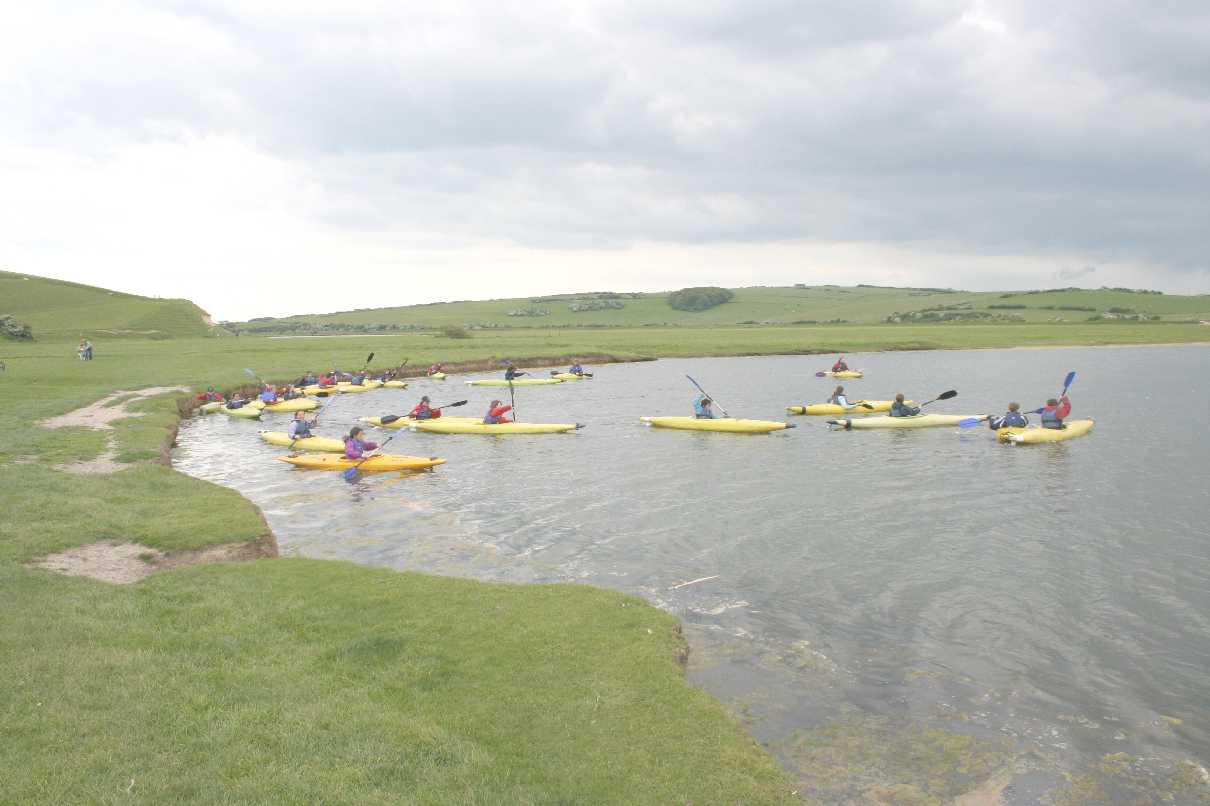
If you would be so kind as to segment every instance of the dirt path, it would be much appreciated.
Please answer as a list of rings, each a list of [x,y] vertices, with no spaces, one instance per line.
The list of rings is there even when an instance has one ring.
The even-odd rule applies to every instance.
[[[122,469],[126,466],[116,461],[116,448],[112,422],[126,418],[144,416],[145,412],[127,410],[129,404],[145,398],[173,392],[187,392],[186,387],[151,387],[139,390],[114,392],[90,405],[37,423],[41,428],[84,427],[107,431],[106,448],[101,454],[90,460],[69,463],[55,466],[55,469],[71,473],[112,473]]]
[[[52,554],[30,563],[31,567],[53,571],[71,576],[82,576],[115,584],[129,584],[142,580],[157,571],[193,565],[221,562],[238,562],[277,556],[276,543],[270,538],[263,540],[215,545],[201,549],[164,552],[136,543],[106,540]]]

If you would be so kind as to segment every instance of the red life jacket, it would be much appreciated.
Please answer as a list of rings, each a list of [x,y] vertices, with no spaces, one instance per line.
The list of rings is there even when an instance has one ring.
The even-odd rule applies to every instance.
[[[511,410],[512,406],[506,404],[491,409],[484,419],[484,424],[498,424],[512,422],[504,414]]]

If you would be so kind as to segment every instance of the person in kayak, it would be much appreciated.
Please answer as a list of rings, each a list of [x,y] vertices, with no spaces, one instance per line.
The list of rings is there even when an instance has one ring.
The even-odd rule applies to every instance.
[[[1048,400],[1046,406],[1035,411],[1040,417],[1040,423],[1043,428],[1052,429],[1061,429],[1065,427],[1063,421],[1071,412],[1071,404],[1068,396],[1064,395],[1057,400],[1053,398]]]
[[[371,452],[377,449],[378,445],[372,442],[366,441],[362,439],[363,430],[359,427],[353,427],[349,434],[344,440],[345,448],[344,453],[345,459],[356,460],[360,460],[364,458],[366,453]]]
[[[303,411],[296,411],[293,418],[288,427],[288,436],[293,440],[305,439],[312,436],[311,429],[314,424],[315,420],[307,421]]]
[[[296,385],[302,387],[314,385],[318,384],[318,380],[312,372],[308,371],[298,382]]]
[[[584,371],[581,365],[577,361],[569,368],[568,373],[580,376],[584,375]]]
[[[349,382],[352,385],[364,385],[364,381],[366,380],[366,375],[360,372],[351,376]]]
[[[259,395],[260,400],[267,405],[273,404],[279,401],[276,391],[267,384],[262,384],[262,390]]]
[[[834,372],[848,371],[849,368],[841,355],[836,362],[832,366],[831,371]]]
[[[827,403],[841,406],[846,409],[858,408],[858,404],[849,402],[843,386],[837,386],[833,393],[826,401]]]
[[[527,374],[527,372],[519,371],[512,362],[509,362],[505,372],[505,380],[510,381]]]
[[[910,405],[905,402],[905,397],[903,393],[898,393],[890,409],[889,416],[894,417],[908,417],[918,415],[921,411],[920,407]]]
[[[712,409],[712,400],[704,394],[699,394],[694,400],[694,413],[696,419],[716,419]]]
[[[222,394],[215,391],[213,386],[208,386],[206,391],[197,394],[196,397],[199,401],[206,402],[221,402],[223,398]]]
[[[499,400],[492,400],[487,413],[483,419],[483,424],[499,424],[512,422],[505,414],[512,409],[511,405],[504,404]]]
[[[408,416],[416,420],[427,419],[435,419],[440,418],[441,413],[440,409],[431,408],[429,396],[423,396],[417,406],[412,409]]]
[[[432,365],[427,369],[426,374],[430,376],[443,372],[443,363],[437,362]]]
[[[237,391],[230,398],[227,402],[225,407],[231,410],[235,410],[244,406],[248,401],[241,393]]]
[[[1009,427],[1024,427],[1028,426],[1029,422],[1025,414],[1019,411],[1019,403],[1011,401],[1008,405],[1008,410],[1002,417],[990,417],[988,421],[990,429],[996,430]]]

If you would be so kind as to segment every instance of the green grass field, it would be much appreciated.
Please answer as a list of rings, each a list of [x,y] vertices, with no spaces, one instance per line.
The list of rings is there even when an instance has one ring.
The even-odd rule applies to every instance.
[[[213,330],[204,319],[205,313],[190,301],[179,299],[155,299],[63,281],[0,271],[0,314],[9,314],[32,327],[36,339],[63,340],[83,337],[109,339],[122,337],[165,338],[208,335]]]
[[[1210,319],[1210,295],[1194,296],[1147,294],[1108,290],[1070,290],[1043,292],[953,292],[865,287],[818,286],[814,287],[758,287],[734,289],[734,300],[702,312],[676,311],[667,304],[668,294],[644,294],[616,300],[626,307],[619,309],[573,312],[570,305],[587,301],[591,295],[573,296],[545,301],[518,299],[444,303],[259,320],[238,324],[241,329],[256,328],[279,331],[307,325],[394,325],[420,327],[452,325],[504,327],[565,327],[710,326],[748,324],[826,323],[879,324],[892,314],[935,310],[939,314],[983,314],[1034,323],[1079,322],[1117,310],[1143,313],[1166,321]],[[541,316],[510,316],[508,312],[530,309],[548,312]]]
[[[164,551],[265,538],[266,528],[256,507],[233,491],[190,478],[159,464],[139,463],[113,474],[73,475],[55,470],[50,463],[94,458],[105,447],[101,433],[84,428],[44,430],[34,422],[93,402],[112,391],[170,384],[225,386],[245,382],[244,366],[281,378],[335,360],[356,367],[371,349],[383,354],[448,348],[426,336],[403,340],[99,339],[94,362],[76,361],[73,341],[0,344],[7,370],[0,375],[0,588],[5,594],[0,626],[0,751],[4,802],[25,803],[594,803],[794,803],[787,777],[718,702],[683,680],[676,619],[633,597],[581,586],[519,586],[488,584],[321,561],[278,559],[167,570],[131,586],[117,586],[26,567],[36,557],[101,540],[129,540]],[[156,458],[176,423],[175,394],[133,404],[149,417],[115,421],[119,460]],[[490,341],[450,344],[447,352],[468,356],[490,349]],[[540,351],[545,338],[535,333],[518,345]]]

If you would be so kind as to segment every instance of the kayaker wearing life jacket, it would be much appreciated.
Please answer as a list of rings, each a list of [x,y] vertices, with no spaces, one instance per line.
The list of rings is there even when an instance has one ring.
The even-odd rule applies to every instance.
[[[582,366],[576,361],[569,369],[567,373],[577,375],[583,375],[584,373]]]
[[[1029,423],[1027,417],[1019,411],[1019,404],[1011,401],[1008,405],[1008,410],[1002,417],[991,417],[989,420],[989,427],[994,430],[1002,428],[1013,427],[1026,427]]]
[[[517,370],[515,366],[510,362],[507,367],[505,373],[505,379],[510,381],[527,374],[525,372]]]
[[[825,402],[841,406],[847,409],[857,408],[857,404],[848,402],[843,386],[837,386],[833,393]]]
[[[376,450],[378,446],[376,443],[366,441],[360,438],[364,431],[359,427],[354,427],[344,439],[345,448],[344,455],[346,459],[357,460],[363,459],[366,453]]]
[[[199,401],[208,402],[220,402],[223,400],[223,396],[219,393],[215,391],[213,386],[208,386],[206,391],[196,395],[196,397]]]
[[[415,419],[435,419],[441,417],[441,411],[431,407],[429,396],[423,396],[417,406],[412,409],[408,416]]]
[[[487,413],[483,419],[483,424],[499,424],[512,422],[504,415],[512,409],[511,405],[502,404],[501,400],[492,400]]]
[[[352,385],[363,385],[366,377],[364,373],[358,373],[351,376],[349,382]]]
[[[443,364],[439,362],[430,366],[426,372],[427,375],[430,376],[442,372]]]
[[[921,408],[909,405],[905,402],[905,397],[903,393],[898,393],[890,409],[889,416],[894,417],[905,417],[914,416],[920,413]]]
[[[1043,428],[1054,429],[1064,429],[1063,419],[1069,415],[1071,410],[1071,404],[1067,396],[1063,395],[1060,399],[1049,399],[1046,406],[1035,411],[1040,417],[1040,423]]]
[[[260,400],[266,404],[272,404],[277,402],[278,398],[276,392],[271,387],[266,384],[262,384],[262,390],[259,396]]]
[[[699,394],[694,400],[694,408],[695,418],[700,419],[714,419],[715,416],[712,410],[712,400],[704,394]]]
[[[241,408],[247,403],[247,400],[240,392],[235,392],[228,401],[225,406],[227,409],[234,410]]]
[[[312,436],[311,427],[315,421],[308,422],[305,418],[305,413],[302,411],[296,411],[294,417],[288,427],[288,436],[293,440],[297,440],[307,438]]]
[[[306,386],[315,385],[319,382],[315,375],[311,372],[307,372],[299,381],[297,385],[302,386]]]
[[[831,372],[835,372],[848,371],[849,369],[848,364],[844,361],[843,356],[839,356],[837,361],[833,364]]]

